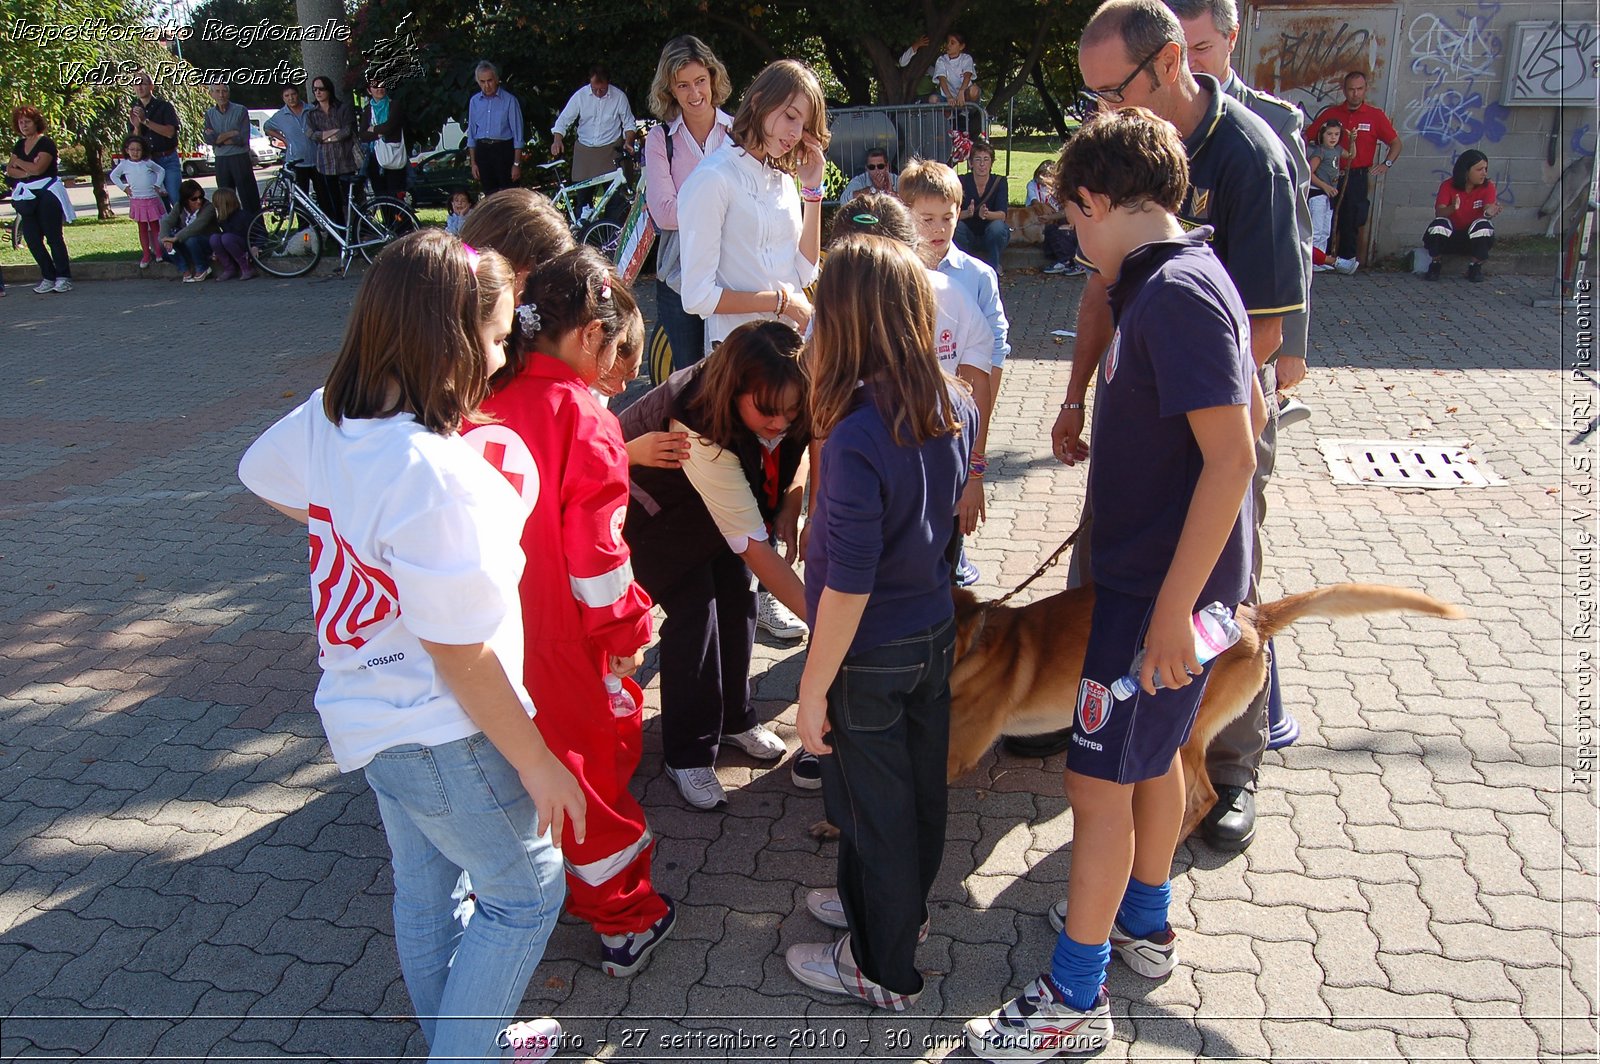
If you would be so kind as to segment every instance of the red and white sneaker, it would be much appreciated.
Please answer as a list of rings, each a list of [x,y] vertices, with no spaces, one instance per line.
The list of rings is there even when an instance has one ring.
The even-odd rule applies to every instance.
[[[513,1060],[519,1064],[529,1064],[553,1058],[562,1046],[562,1027],[558,1021],[549,1017],[542,1017],[534,1020],[512,1023],[502,1034],[502,1044],[513,1050]]]
[[[1136,937],[1129,934],[1120,924],[1114,922],[1109,938],[1113,950],[1126,965],[1138,974],[1147,978],[1156,979],[1164,978],[1173,971],[1178,962],[1175,946],[1175,933],[1169,923],[1160,931],[1148,937]]]
[[[1113,1033],[1107,990],[1101,986],[1092,1009],[1085,1011],[1074,1010],[1065,1002],[1048,975],[1041,975],[1025,987],[1022,994],[995,1011],[967,1022],[965,1029],[968,1048],[975,1056],[987,1061],[1045,1061],[1063,1052],[1081,1053],[1099,1050],[1108,1043]]]

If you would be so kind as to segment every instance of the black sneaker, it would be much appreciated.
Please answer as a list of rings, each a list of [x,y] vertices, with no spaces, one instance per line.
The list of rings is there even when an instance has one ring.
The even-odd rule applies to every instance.
[[[602,969],[607,975],[615,977],[631,975],[643,965],[653,950],[670,932],[675,923],[675,904],[671,898],[661,896],[667,907],[666,914],[645,930],[621,935],[601,935],[602,951]]]
[[[1485,280],[1482,263],[1470,263],[1466,273],[1466,279],[1471,282],[1480,283]]]
[[[793,760],[791,766],[791,779],[795,786],[808,790],[819,790],[823,784],[819,756],[802,749]]]
[[[1426,281],[1440,281],[1442,273],[1442,262],[1436,259],[1428,266],[1425,276]]]

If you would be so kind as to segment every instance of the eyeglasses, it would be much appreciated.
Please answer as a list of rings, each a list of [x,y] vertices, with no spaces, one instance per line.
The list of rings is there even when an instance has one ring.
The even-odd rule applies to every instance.
[[[887,163],[881,163],[877,164],[867,163],[865,168],[870,171],[881,170],[886,170],[888,165]]]
[[[1102,90],[1096,90],[1085,87],[1079,90],[1079,108],[1087,115],[1092,115],[1103,105],[1118,105],[1125,101],[1125,90],[1148,65],[1163,52],[1170,42],[1163,42],[1157,49],[1141,60],[1124,80],[1113,88]]]
[[[313,91],[316,92],[330,92],[331,90],[325,87],[321,86],[314,86]]]

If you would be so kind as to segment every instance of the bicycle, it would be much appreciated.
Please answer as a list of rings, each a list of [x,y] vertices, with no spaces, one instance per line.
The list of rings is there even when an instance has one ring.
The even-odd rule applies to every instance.
[[[420,227],[415,214],[402,201],[388,197],[370,197],[363,203],[357,202],[356,191],[366,179],[357,173],[339,177],[346,190],[345,225],[334,222],[291,175],[281,170],[262,193],[263,208],[250,223],[248,241],[252,260],[263,270],[277,277],[298,277],[313,269],[323,253],[323,233],[340,247],[340,274],[345,275],[357,252],[370,264],[386,245]]]
[[[613,261],[622,235],[622,227],[638,191],[630,185],[625,166],[630,158],[625,149],[618,148],[616,168],[610,172],[579,182],[561,184],[551,196],[551,202],[564,216],[574,237],[579,242],[596,248]],[[542,165],[541,169],[553,171],[565,165],[565,159]]]

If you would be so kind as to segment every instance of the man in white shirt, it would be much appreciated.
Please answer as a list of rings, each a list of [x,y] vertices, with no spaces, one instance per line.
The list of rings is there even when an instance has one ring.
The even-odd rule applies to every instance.
[[[552,129],[551,157],[560,157],[564,150],[564,137],[576,122],[578,142],[573,151],[571,177],[574,182],[605,174],[615,168],[614,151],[624,141],[631,152],[634,148],[637,136],[636,119],[624,92],[610,84],[608,69],[599,63],[591,67],[589,84],[575,92],[560,113]]]
[[[898,175],[891,171],[887,151],[882,148],[869,148],[866,155],[865,171],[854,178],[846,187],[840,197],[840,204],[848,203],[858,195],[871,192],[895,193],[898,188]]]

